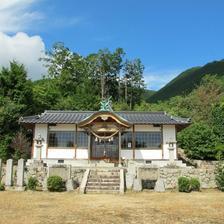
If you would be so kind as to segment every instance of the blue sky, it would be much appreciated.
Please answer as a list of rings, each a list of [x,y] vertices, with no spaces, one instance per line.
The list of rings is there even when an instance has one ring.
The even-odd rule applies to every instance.
[[[49,49],[55,41],[61,41],[72,50],[84,55],[97,51],[101,48],[109,48],[111,51],[118,47],[123,47],[129,59],[140,58],[145,66],[145,71],[144,75],[148,88],[157,90],[183,70],[193,66],[202,65],[210,61],[223,59],[224,47],[224,31],[223,27],[224,21],[224,0],[218,0],[128,0],[115,0],[111,1],[95,0],[81,0],[83,1],[71,0],[11,0],[15,5],[10,5],[4,0],[0,0],[0,12],[4,18],[10,15],[10,10],[19,9],[15,12],[19,15],[14,19],[18,21],[13,27],[13,20],[7,27],[0,24],[0,31],[9,38],[15,36],[18,32],[22,32],[29,38],[38,37],[44,49]],[[32,78],[39,78],[38,75],[32,75]],[[37,70],[34,74],[39,74]]]

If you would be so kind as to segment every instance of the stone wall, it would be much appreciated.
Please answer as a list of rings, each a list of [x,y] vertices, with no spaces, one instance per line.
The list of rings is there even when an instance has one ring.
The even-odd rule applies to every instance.
[[[25,167],[25,173],[24,177],[26,185],[28,182],[28,178],[31,177],[36,177],[38,181],[40,189],[41,188],[45,188],[48,171],[48,169],[43,162],[39,161],[34,161],[34,162],[29,164],[29,165]]]
[[[215,180],[215,167],[211,168],[195,168],[191,167],[181,168],[172,168],[164,167],[158,169],[158,177],[163,179],[165,183],[165,188],[168,189],[172,189],[177,187],[177,182],[179,177],[183,176],[188,177],[194,177],[199,179],[202,188],[216,188],[217,186]]]
[[[157,167],[150,165],[143,165],[135,164],[135,171],[133,171],[134,164],[131,164],[131,167],[127,167],[126,176],[126,185],[128,189],[132,189],[135,178],[136,179],[142,180],[143,183],[146,183],[148,181],[154,181],[160,179],[164,179],[165,189],[172,189],[177,188],[178,184],[178,178],[182,176],[189,177],[193,177],[198,178],[201,184],[201,188],[215,188],[217,187],[215,179],[215,173],[216,169],[217,161],[196,161],[197,167],[188,166],[186,167],[169,166],[163,167]]]

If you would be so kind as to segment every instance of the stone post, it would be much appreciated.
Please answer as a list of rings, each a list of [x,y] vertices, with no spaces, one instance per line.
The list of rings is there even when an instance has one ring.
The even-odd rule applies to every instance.
[[[169,148],[169,161],[170,163],[174,163],[175,159],[174,161],[174,148],[172,147],[173,148]]]
[[[7,161],[6,168],[6,176],[5,183],[6,187],[10,187],[12,186],[13,172],[13,161],[12,159],[8,159]]]
[[[0,159],[0,182],[1,184],[2,172],[2,159]]]
[[[18,162],[17,171],[17,190],[21,191],[24,190],[24,159],[20,159]]]

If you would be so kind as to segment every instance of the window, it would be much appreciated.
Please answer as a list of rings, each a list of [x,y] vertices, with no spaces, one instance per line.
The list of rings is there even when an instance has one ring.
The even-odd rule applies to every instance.
[[[88,146],[88,134],[86,132],[82,131],[78,131],[77,134],[77,147],[82,148],[87,148]]]
[[[124,149],[132,149],[132,132],[125,132],[121,134],[121,148]]]
[[[137,132],[135,133],[136,139],[135,143],[136,145],[136,149],[145,148],[161,148],[162,140],[161,132]]]
[[[74,140],[75,132],[73,131],[50,131],[49,134],[49,147],[62,147],[60,148],[67,147],[74,147]]]

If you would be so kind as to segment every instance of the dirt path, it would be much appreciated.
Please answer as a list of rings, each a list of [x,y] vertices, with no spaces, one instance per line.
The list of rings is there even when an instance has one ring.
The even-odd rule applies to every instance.
[[[113,223],[119,224],[124,223],[136,223],[140,224],[145,223],[195,223],[224,223],[224,193],[217,191],[205,191],[198,193],[179,193],[175,192],[157,193],[152,192],[132,193],[127,193],[123,196],[117,195],[80,195],[76,193],[66,193],[28,192],[0,192],[0,224],[22,224],[45,223],[50,224],[55,223],[59,224],[63,223],[67,224],[74,223],[92,224],[93,223],[102,223],[106,224]]]

